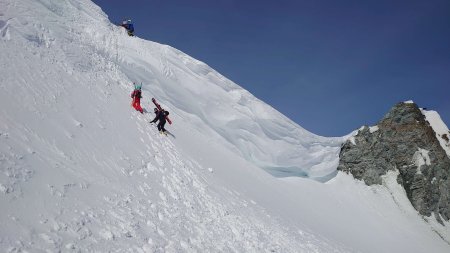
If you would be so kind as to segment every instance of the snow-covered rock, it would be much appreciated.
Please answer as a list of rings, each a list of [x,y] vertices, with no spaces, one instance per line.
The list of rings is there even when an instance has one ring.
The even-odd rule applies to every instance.
[[[403,102],[394,106],[377,125],[377,131],[363,129],[343,146],[340,154],[341,160],[338,169],[352,173],[356,178],[364,180],[369,185],[382,183],[382,178],[388,171],[399,170],[399,181],[405,188],[408,197],[416,209],[423,215],[428,216],[435,215],[439,222],[449,221],[450,217],[450,160],[446,153],[442,142],[438,141],[441,132],[448,130],[439,117],[430,113],[423,113],[414,102]],[[431,117],[433,124],[429,124]],[[435,132],[435,128],[442,131]]]

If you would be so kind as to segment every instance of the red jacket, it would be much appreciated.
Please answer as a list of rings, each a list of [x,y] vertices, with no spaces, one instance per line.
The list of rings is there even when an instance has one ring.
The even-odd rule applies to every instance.
[[[141,92],[142,91],[137,89],[135,90],[131,93],[131,98],[136,98],[134,97],[138,98],[142,98]]]

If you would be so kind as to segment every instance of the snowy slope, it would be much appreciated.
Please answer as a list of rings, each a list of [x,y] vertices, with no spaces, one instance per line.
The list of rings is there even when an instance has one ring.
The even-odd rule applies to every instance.
[[[212,141],[221,143],[246,159],[276,176],[301,176],[324,180],[333,176],[338,163],[337,157],[343,138],[326,138],[315,135],[305,130],[266,104],[204,64],[171,47],[132,38],[125,38],[121,36],[119,40],[118,58],[121,63],[121,69],[130,80],[143,83],[144,89],[164,102],[165,106],[172,110],[181,121],[187,121],[194,125],[199,132]]]
[[[8,252],[45,251],[230,252],[448,252],[450,246],[421,219],[392,180],[386,179],[386,187],[368,187],[341,173],[325,184],[304,178],[275,178],[259,168],[264,168],[278,176],[297,175],[318,179],[328,179],[334,174],[341,138],[325,138],[309,133],[204,64],[168,46],[126,36],[124,31],[110,24],[105,14],[89,0],[0,0],[0,250]],[[152,114],[141,115],[130,108],[131,81],[143,82],[144,107],[151,111],[150,97],[157,97],[170,112],[174,124],[167,127],[174,136],[163,137],[148,122]]]

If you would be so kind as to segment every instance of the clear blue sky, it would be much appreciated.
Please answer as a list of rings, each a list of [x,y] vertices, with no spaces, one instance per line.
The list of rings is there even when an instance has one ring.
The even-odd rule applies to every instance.
[[[446,123],[450,125],[450,0],[332,0],[288,1],[282,0],[260,1],[230,0],[92,0],[108,14],[110,20],[117,23],[124,18],[131,18],[135,24],[136,35],[142,38],[170,45],[209,65],[225,76],[275,108],[311,132],[325,136],[342,136],[363,125],[374,125],[395,103],[412,99],[421,106],[438,111]]]

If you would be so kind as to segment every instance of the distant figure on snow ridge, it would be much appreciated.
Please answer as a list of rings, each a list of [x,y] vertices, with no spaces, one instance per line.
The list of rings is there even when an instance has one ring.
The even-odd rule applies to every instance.
[[[155,107],[154,111],[156,115],[155,118],[149,123],[155,123],[159,120],[157,127],[161,134],[163,134],[167,135],[166,131],[164,127],[164,126],[166,122],[166,118],[169,114],[169,112],[164,110],[163,109],[159,110],[156,108]]]
[[[121,26],[125,28],[126,29],[129,36],[134,36],[134,27],[131,21],[131,19],[126,20],[122,21],[122,22]]]
[[[143,110],[140,104],[140,99],[142,98],[141,85],[137,85],[134,83],[135,88],[131,94],[132,102],[132,106],[138,111],[142,113],[143,113]]]

